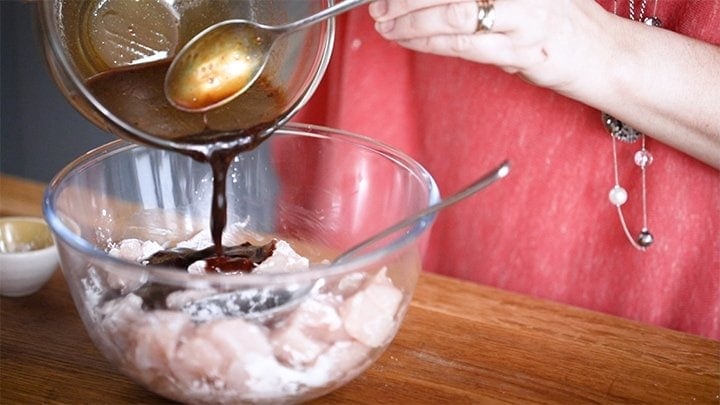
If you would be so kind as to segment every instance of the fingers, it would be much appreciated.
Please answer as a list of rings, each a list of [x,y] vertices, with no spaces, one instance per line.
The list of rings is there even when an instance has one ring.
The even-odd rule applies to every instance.
[[[451,3],[465,3],[474,1],[472,0],[387,0],[375,0],[369,7],[369,11],[372,17],[378,21],[384,21],[389,20],[423,9],[445,5]]]
[[[377,0],[371,4],[370,13],[376,21],[376,30],[387,39],[394,40],[404,40],[439,35],[473,34],[477,31],[479,7],[476,1],[460,0],[397,0],[393,1]],[[513,18],[505,18],[505,14],[512,13],[515,7],[511,1],[503,0],[494,3],[495,21],[492,32],[506,32],[511,28],[507,24]]]
[[[490,33],[479,35],[444,35],[424,37],[398,41],[399,45],[412,50],[431,53],[444,56],[457,57],[485,64],[494,64],[508,72],[513,73],[533,65],[541,63],[547,58],[547,54],[532,47],[515,47],[509,37],[499,34]]]
[[[377,22],[376,29],[388,39],[399,40],[427,36],[447,34],[464,34],[473,33],[477,26],[477,20],[478,6],[473,2],[459,2],[421,9],[415,12],[399,16],[394,19]]]
[[[514,71],[522,67],[518,64],[525,61],[535,63],[540,55],[523,55],[524,51],[518,48],[514,42],[502,31],[508,28],[502,26],[503,14],[512,8],[512,0],[498,0],[493,3],[495,14],[491,32],[478,32],[478,19],[480,7],[475,0],[377,0],[370,11],[373,16],[383,14],[376,21],[376,30],[387,39],[395,41],[402,46],[413,50],[446,56],[459,57],[477,62],[495,64],[507,70]]]
[[[584,63],[593,58],[577,57],[580,53],[591,56],[597,32],[603,32],[604,9],[593,0],[558,1],[554,0],[495,0],[489,3],[495,13],[490,31],[478,30],[478,23],[486,14],[488,4],[472,0],[377,0],[371,4],[370,12],[376,23],[376,30],[385,38],[396,42],[402,46],[416,51],[460,58],[476,62],[495,65],[505,71],[517,73],[534,83],[547,87],[559,87],[578,78],[581,74],[573,68],[580,59]]]

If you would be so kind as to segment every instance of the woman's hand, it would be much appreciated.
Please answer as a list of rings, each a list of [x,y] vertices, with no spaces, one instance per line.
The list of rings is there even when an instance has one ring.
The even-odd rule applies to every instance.
[[[476,62],[495,65],[510,73],[517,73],[535,85],[547,88],[608,113],[639,130],[720,170],[720,99],[717,95],[720,65],[720,47],[690,38],[665,29],[648,26],[608,12],[593,0],[488,0],[484,1],[452,0],[377,0],[370,5],[370,13],[376,22],[376,30],[384,37],[412,50],[440,55],[457,57]],[[493,26],[488,30],[478,30],[479,11],[486,3],[494,7],[494,19],[485,20]]]
[[[395,41],[404,47],[418,51],[461,58],[482,63],[496,65],[509,73],[518,73],[535,84],[561,91],[580,78],[579,69],[584,69],[585,64],[603,57],[603,47],[597,45],[603,41],[603,26],[612,15],[608,13],[592,0],[498,0],[491,3],[495,13],[491,29],[486,32],[478,31],[479,2],[463,0],[378,0],[370,5],[370,14],[376,21],[376,30],[387,39]]]

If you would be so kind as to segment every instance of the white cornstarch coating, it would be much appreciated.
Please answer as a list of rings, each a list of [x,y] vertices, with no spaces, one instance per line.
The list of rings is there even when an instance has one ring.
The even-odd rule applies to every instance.
[[[211,288],[178,288],[162,296],[163,305],[150,308],[144,302],[141,291],[145,283],[141,278],[120,277],[91,269],[91,276],[83,280],[85,291],[96,302],[101,302],[98,285],[106,285],[121,293],[120,297],[103,302],[94,312],[103,330],[99,335],[108,337],[123,369],[153,391],[184,402],[222,403],[235,401],[239,398],[254,400],[270,400],[348,381],[353,378],[371,362],[374,354],[392,339],[398,327],[403,294],[387,275],[387,267],[361,276],[352,273],[324,288],[315,289],[280,317],[267,320],[229,316],[209,306],[201,319],[184,311],[190,303],[209,298],[214,301],[227,295]],[[307,271],[311,262],[293,250],[289,243],[278,239],[272,255],[254,268],[253,273],[266,274]],[[116,257],[141,263],[151,255],[166,248],[152,241],[126,239],[110,248],[110,254]],[[209,233],[205,231],[173,247],[201,249],[211,245]],[[229,232],[223,243],[238,244],[245,242],[241,232]],[[192,273],[205,271],[204,262],[190,265],[188,271]]]

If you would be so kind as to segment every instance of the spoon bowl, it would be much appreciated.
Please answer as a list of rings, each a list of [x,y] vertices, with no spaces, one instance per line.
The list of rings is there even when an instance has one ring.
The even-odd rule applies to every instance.
[[[272,49],[278,38],[284,35],[315,24],[362,5],[371,0],[346,0],[313,15],[287,24],[274,26],[257,23],[243,19],[227,20],[208,27],[191,40],[180,50],[167,71],[164,83],[165,96],[170,104],[179,110],[196,113],[208,111],[223,106],[248,90],[259,78],[268,62]]]
[[[171,65],[166,76],[164,86],[167,99],[175,108],[189,112],[204,112],[222,106],[250,88],[260,76],[269,58],[275,35],[271,27],[244,20],[232,20],[219,23],[203,31],[186,45]]]

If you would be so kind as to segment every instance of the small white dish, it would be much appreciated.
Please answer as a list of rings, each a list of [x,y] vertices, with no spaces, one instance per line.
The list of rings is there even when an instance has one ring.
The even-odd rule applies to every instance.
[[[0,294],[9,297],[19,297],[29,295],[39,290],[50,278],[58,267],[58,256],[49,227],[42,218],[32,217],[0,217]]]

